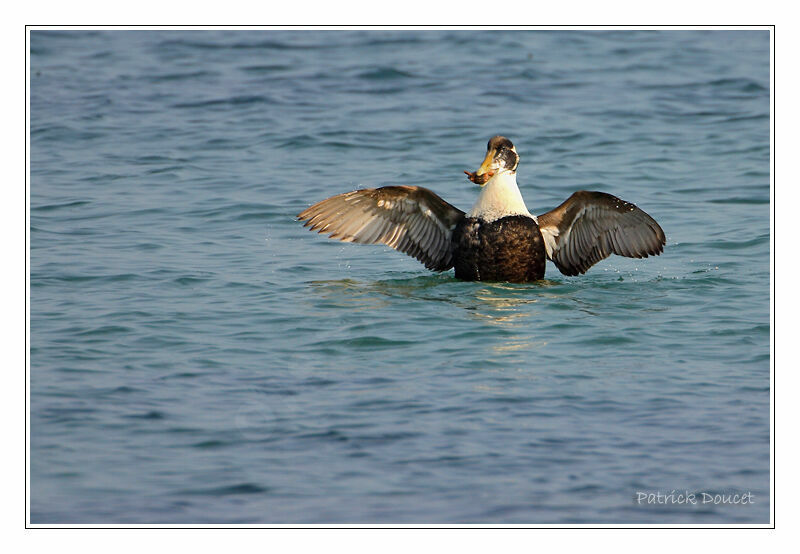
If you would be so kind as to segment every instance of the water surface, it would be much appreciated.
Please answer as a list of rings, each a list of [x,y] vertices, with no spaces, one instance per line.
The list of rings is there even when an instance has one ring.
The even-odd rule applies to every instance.
[[[30,340],[30,502],[32,523],[766,523],[769,519],[769,34],[743,31],[538,31],[357,31],[257,32],[33,31],[31,35]],[[469,209],[478,191],[461,172],[480,164],[488,137],[500,133],[513,139],[521,156],[520,188],[532,212],[546,212],[578,189],[603,190],[635,203],[659,220],[669,239],[663,256],[642,260],[608,258],[580,277],[564,277],[548,262],[546,281],[527,285],[458,282],[385,247],[340,244],[309,233],[293,217],[311,203],[359,187],[408,184],[427,186],[461,209]],[[752,492],[752,505],[640,505],[636,492]]]

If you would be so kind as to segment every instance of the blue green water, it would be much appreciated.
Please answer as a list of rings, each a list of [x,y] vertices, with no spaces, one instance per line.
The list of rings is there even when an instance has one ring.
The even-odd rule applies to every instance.
[[[36,523],[761,523],[769,522],[769,237],[769,34],[765,31],[311,31],[32,31],[30,45],[30,519]],[[478,192],[461,171],[476,169],[495,133],[511,137],[520,153],[519,183],[531,211],[542,214],[579,189],[603,190],[637,204],[659,221],[668,236],[663,256],[642,260],[611,257],[579,277],[564,277],[548,262],[546,281],[528,285],[458,282],[386,247],[342,244],[308,232],[293,217],[312,202],[359,187],[407,184],[427,186],[461,209],[469,209]],[[751,492],[753,503],[744,505],[637,503],[637,493]]]

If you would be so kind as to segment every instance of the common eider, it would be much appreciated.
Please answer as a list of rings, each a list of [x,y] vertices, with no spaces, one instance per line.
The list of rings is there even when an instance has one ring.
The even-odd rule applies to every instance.
[[[519,157],[512,142],[503,136],[496,136],[489,140],[485,159],[476,173],[466,172],[470,180],[483,187],[474,206],[467,214],[453,206],[428,189],[416,186],[391,186],[358,190],[334,196],[311,206],[297,216],[304,226],[344,242],[387,245],[415,258],[435,272],[455,268],[455,277],[462,280],[528,282],[544,278],[546,259],[550,259],[563,274],[571,276],[585,273],[591,266],[612,254],[637,258],[660,254],[666,242],[664,232],[654,219],[635,205],[603,192],[577,191],[556,208],[537,217],[528,211],[516,182]]]

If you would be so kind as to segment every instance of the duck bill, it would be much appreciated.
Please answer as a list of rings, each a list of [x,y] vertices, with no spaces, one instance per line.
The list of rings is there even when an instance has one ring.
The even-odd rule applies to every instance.
[[[494,175],[496,171],[491,168],[497,151],[493,149],[488,151],[485,158],[477,171],[475,172],[463,171],[468,176],[469,180],[481,186],[485,185]]]
[[[491,166],[494,158],[495,152],[490,150],[486,155],[486,156],[476,173],[479,176],[487,175],[491,176],[493,173],[491,170]]]
[[[491,150],[487,152],[486,156],[478,170],[474,174],[473,182],[474,182],[482,186],[486,184],[490,178],[495,174],[491,169],[495,153],[495,151]]]

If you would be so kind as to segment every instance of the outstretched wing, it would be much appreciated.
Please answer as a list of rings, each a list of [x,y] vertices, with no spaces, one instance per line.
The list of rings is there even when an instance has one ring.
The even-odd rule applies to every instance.
[[[311,206],[298,215],[298,220],[305,221],[304,226],[345,242],[384,244],[409,255],[422,262],[429,269],[443,271],[452,267],[452,252],[451,239],[453,228],[464,216],[464,212],[454,207],[426,188],[411,186],[388,186],[374,189],[363,189],[334,196]]]
[[[544,238],[548,258],[553,261],[564,275],[576,275],[584,273],[594,264],[612,254],[637,258],[660,254],[666,242],[664,232],[654,219],[636,206],[609,194],[592,191],[578,191],[556,208],[538,217],[540,229]]]

